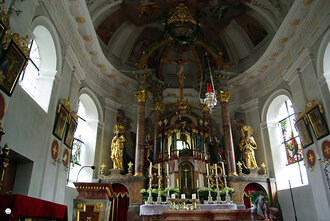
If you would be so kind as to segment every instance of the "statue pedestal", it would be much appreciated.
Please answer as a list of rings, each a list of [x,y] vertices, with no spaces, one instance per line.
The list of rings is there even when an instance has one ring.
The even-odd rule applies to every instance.
[[[143,176],[134,176],[130,174],[126,174],[124,175],[120,174],[121,170],[113,169],[110,170],[111,174],[108,176],[99,176],[101,184],[102,183],[108,183],[110,184],[119,183],[125,186],[127,189],[129,193],[129,203],[132,204],[142,204],[142,198],[140,192],[141,189],[144,188],[146,178]]]
[[[73,201],[73,219],[71,220],[84,221],[89,217],[93,217],[93,220],[104,221],[108,221],[111,208],[111,202],[109,199],[113,193],[112,189],[111,184],[105,183],[74,183],[78,192],[78,196]]]

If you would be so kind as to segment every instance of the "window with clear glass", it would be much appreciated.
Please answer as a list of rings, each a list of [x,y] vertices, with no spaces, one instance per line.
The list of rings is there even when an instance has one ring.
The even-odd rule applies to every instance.
[[[21,76],[20,83],[24,90],[30,94],[33,97],[35,94],[36,89],[37,81],[39,74],[40,57],[39,50],[38,46],[35,40],[31,40],[29,45],[30,51],[30,57],[27,65],[25,70],[22,74]]]
[[[285,113],[287,116],[279,122],[281,126],[282,135],[283,139],[283,144],[285,148],[286,152],[287,160],[287,164],[291,164],[302,160],[303,159],[302,150],[302,146],[297,132],[294,126],[294,120],[295,118],[293,109],[289,106],[287,101],[285,101],[285,105],[282,106],[281,111]]]

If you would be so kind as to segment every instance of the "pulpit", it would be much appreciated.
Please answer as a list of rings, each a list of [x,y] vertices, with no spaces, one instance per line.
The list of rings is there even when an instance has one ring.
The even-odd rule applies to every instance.
[[[80,221],[84,221],[88,220],[93,221],[108,221],[110,217],[111,207],[111,202],[110,198],[113,196],[113,192],[112,185],[107,183],[75,183],[76,188],[78,192],[78,196],[73,201],[73,220]]]

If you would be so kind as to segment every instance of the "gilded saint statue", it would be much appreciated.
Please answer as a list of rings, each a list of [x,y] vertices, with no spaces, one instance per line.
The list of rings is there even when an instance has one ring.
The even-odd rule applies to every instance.
[[[123,170],[123,152],[125,139],[123,135],[122,134],[124,130],[124,127],[121,125],[115,125],[114,130],[113,130],[115,135],[114,136],[111,143],[111,154],[110,158],[112,159],[113,163],[113,169]]]
[[[243,136],[243,138],[239,145],[241,153],[241,159],[244,166],[249,169],[257,169],[258,167],[255,158],[254,150],[257,149],[257,145],[253,137],[252,138],[253,130],[251,127],[251,126],[244,125],[241,130],[241,132]]]

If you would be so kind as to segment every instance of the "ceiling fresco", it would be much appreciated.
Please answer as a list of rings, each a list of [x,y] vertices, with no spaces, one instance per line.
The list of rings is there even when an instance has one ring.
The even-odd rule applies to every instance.
[[[109,52],[113,46],[120,42],[123,31],[119,27],[126,23],[132,30],[132,35],[136,35],[133,41],[123,45],[122,51],[127,51],[126,61],[120,56],[120,65],[115,66],[118,70],[134,70],[147,68],[153,70],[159,80],[167,82],[168,87],[177,87],[175,80],[176,66],[172,63],[179,58],[187,60],[183,68],[187,74],[186,87],[193,87],[207,67],[203,63],[205,51],[209,53],[210,64],[213,69],[226,70],[229,78],[235,77],[254,64],[244,64],[242,63],[255,53],[259,56],[263,54],[254,49],[258,46],[258,50],[265,50],[276,31],[270,29],[275,25],[270,25],[262,15],[268,13],[274,20],[274,24],[286,14],[293,1],[225,0],[204,0],[200,1],[194,0],[189,1],[185,0],[123,0],[115,10],[103,17],[95,29],[104,50]],[[92,8],[98,1],[86,1],[88,7]],[[114,35],[117,41],[110,43]],[[127,71],[123,74],[134,77]],[[108,59],[111,63],[111,55]]]

